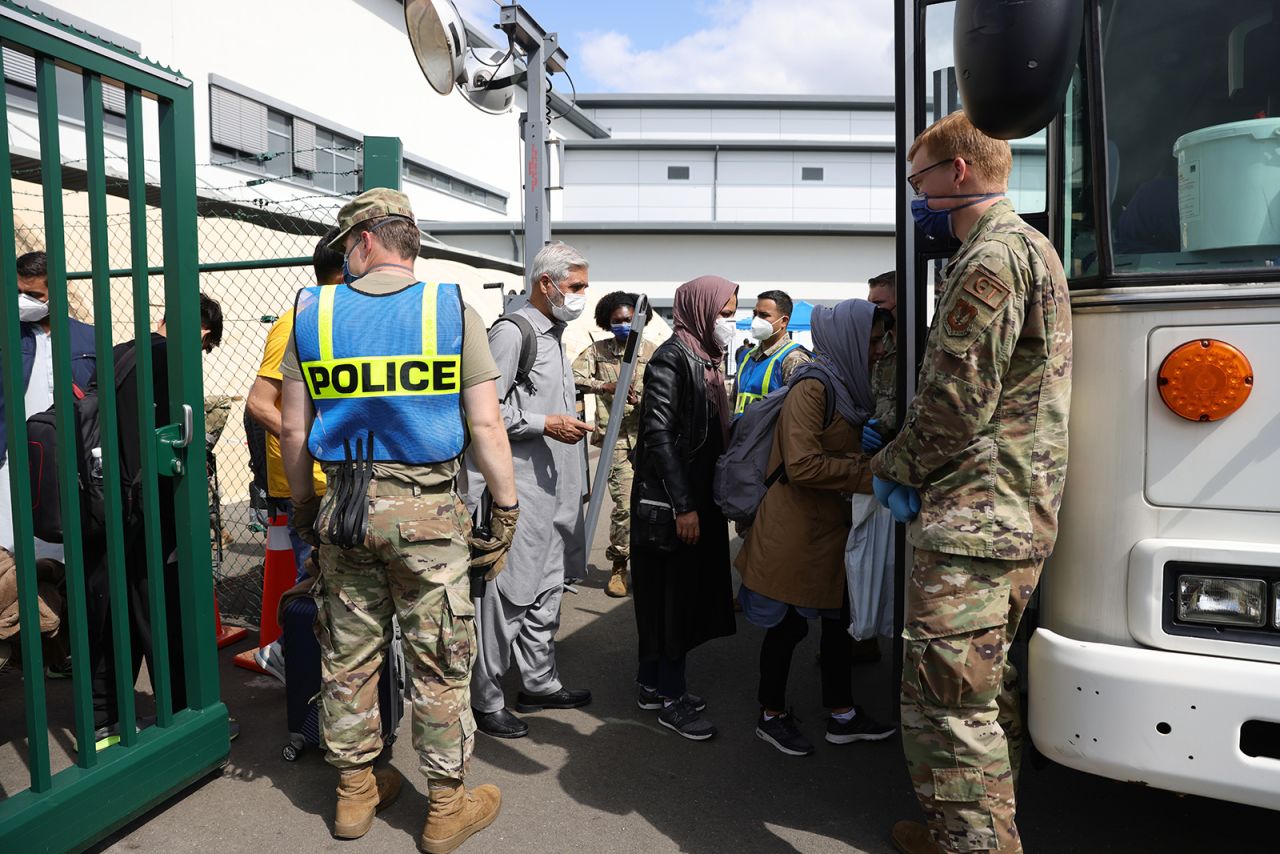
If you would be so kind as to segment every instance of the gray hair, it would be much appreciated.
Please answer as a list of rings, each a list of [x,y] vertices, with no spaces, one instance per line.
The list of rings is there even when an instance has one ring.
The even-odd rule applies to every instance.
[[[544,275],[549,277],[554,284],[559,285],[571,269],[578,268],[587,269],[589,265],[585,257],[575,248],[557,240],[546,245],[534,256],[530,282],[535,285]]]

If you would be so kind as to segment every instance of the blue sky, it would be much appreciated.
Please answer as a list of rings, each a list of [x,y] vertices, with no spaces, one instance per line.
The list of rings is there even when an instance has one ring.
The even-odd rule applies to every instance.
[[[570,56],[570,70],[579,92],[702,92],[891,95],[893,75],[892,0],[640,0],[528,0],[523,5],[546,29],[560,33],[562,46]],[[461,12],[485,30],[498,19],[494,0],[455,0]]]

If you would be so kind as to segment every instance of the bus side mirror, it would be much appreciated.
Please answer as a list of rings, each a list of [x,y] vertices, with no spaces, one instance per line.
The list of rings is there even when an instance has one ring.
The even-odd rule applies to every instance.
[[[955,11],[954,31],[954,52],[957,83],[965,112],[973,125],[992,137],[1003,139],[1025,138],[1044,128],[1061,110],[1078,56],[1083,25],[1083,0],[958,0]]]

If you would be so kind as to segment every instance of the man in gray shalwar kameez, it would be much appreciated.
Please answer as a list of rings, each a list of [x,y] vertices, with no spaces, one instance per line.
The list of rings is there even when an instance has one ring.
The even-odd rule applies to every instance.
[[[588,282],[586,259],[575,250],[559,242],[544,247],[534,259],[529,303],[513,313],[524,317],[536,332],[537,356],[527,383],[515,384],[522,337],[516,322],[496,322],[489,334],[490,346],[501,376],[497,385],[512,451],[522,523],[518,525],[504,571],[488,585],[476,608],[480,650],[472,677],[472,702],[478,729],[493,736],[516,739],[528,733],[528,725],[507,710],[500,680],[514,661],[523,682],[515,707],[521,712],[584,706],[591,701],[590,691],[564,688],[557,672],[554,644],[566,571],[572,574],[585,567],[585,529],[583,511],[582,442],[593,427],[575,418],[575,388],[571,369],[560,340],[566,324],[583,312]],[[468,504],[476,506],[483,488],[477,473],[468,465]]]

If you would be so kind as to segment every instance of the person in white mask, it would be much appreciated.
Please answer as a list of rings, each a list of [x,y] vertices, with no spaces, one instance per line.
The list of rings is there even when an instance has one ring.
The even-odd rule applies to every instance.
[[[751,336],[758,343],[739,360],[736,373],[734,395],[734,418],[739,417],[750,405],[770,392],[787,384],[791,376],[799,366],[811,360],[811,353],[792,339],[787,327],[794,307],[789,295],[779,290],[771,290],[759,294],[753,313]]]
[[[499,371],[497,393],[512,452],[519,505],[530,521],[517,526],[504,571],[487,584],[476,609],[479,653],[472,675],[472,703],[478,729],[497,738],[519,738],[528,733],[528,725],[507,709],[501,679],[514,662],[523,685],[514,705],[517,712],[582,707],[591,701],[590,691],[564,687],[557,669],[554,638],[559,626],[561,598],[566,575],[579,575],[585,566],[585,522],[583,516],[583,442],[594,426],[575,417],[575,381],[561,341],[566,324],[583,314],[588,286],[588,262],[576,249],[557,241],[544,247],[533,259],[529,303],[509,314],[520,320],[494,323],[489,333],[490,348]],[[516,382],[522,347],[522,324],[531,327],[536,339],[536,358],[526,382]],[[466,491],[469,507],[478,505],[485,486],[475,466],[468,463]]]
[[[25,415],[29,417],[48,409],[54,404],[54,372],[46,253],[39,251],[24,254],[17,259],[18,297],[24,389]],[[69,318],[69,336],[72,380],[80,393],[89,388],[96,369],[94,333],[93,326]],[[14,537],[10,495],[9,462],[6,437],[0,429],[0,506],[0,547],[13,551]],[[36,538],[36,557],[63,561],[63,547]],[[0,392],[0,419],[3,418],[4,395]]]

